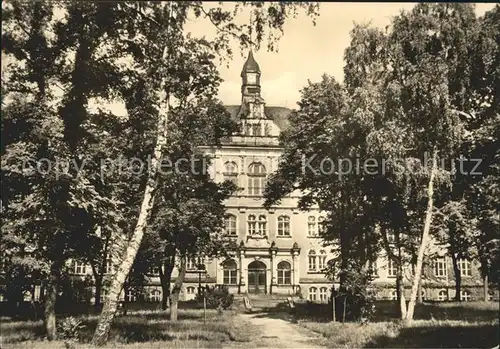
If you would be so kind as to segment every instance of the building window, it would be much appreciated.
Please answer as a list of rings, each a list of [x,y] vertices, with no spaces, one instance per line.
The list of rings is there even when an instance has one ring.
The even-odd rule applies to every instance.
[[[395,233],[391,231],[390,231],[388,232],[387,233],[387,239],[388,243],[392,244],[393,243],[395,242]]]
[[[236,163],[234,162],[226,162],[224,165],[224,171],[223,175],[224,181],[230,181],[236,185],[238,185],[238,168]]]
[[[254,163],[249,166],[248,173],[248,194],[250,195],[259,196],[263,195],[266,183],[266,170],[264,166],[260,163]]]
[[[114,269],[113,262],[111,259],[107,259],[106,264],[105,270],[105,274],[112,274],[114,273]]]
[[[255,123],[257,124],[253,124],[253,135],[256,136],[260,136],[262,135],[262,131],[261,124],[259,123]]]
[[[232,236],[236,236],[237,234],[237,219],[235,215],[229,214],[228,214],[225,219],[225,234]]]
[[[85,275],[86,273],[86,267],[85,263],[79,262],[80,261],[75,261],[74,264],[74,274],[79,275]]]
[[[136,299],[136,295],[134,291],[132,290],[128,290],[126,294],[126,301],[129,302],[135,302],[137,298]]]
[[[195,294],[195,287],[191,286],[188,286],[186,289],[187,294]]]
[[[317,226],[316,222],[316,218],[313,216],[309,216],[308,219],[308,236],[312,237],[316,237],[318,234]]]
[[[260,215],[259,218],[258,222],[257,233],[260,235],[266,235],[267,227],[267,219],[265,215]]]
[[[458,262],[458,267],[460,271],[460,275],[463,276],[471,276],[472,274],[471,275],[470,261],[466,259],[459,259]]]
[[[286,216],[279,216],[278,219],[278,232],[277,230],[278,236],[290,236],[290,217]]]
[[[325,217],[321,216],[318,219],[318,234],[321,235],[325,233],[326,232],[324,218]]]
[[[248,226],[248,234],[250,235],[254,235],[257,233],[256,224],[257,226],[256,217],[253,215],[249,215],[248,218],[248,222],[247,220]]]
[[[435,266],[434,271],[436,277],[446,277],[447,273],[446,266],[446,262],[444,258],[440,258],[435,260],[434,265]]]
[[[395,262],[391,259],[389,259],[388,262],[387,266],[388,272],[388,276],[391,277],[396,277],[397,275],[397,266]]]
[[[493,301],[494,299],[494,292],[490,291],[488,293],[488,301]]]
[[[309,296],[309,300],[312,301],[316,301],[317,299],[317,288],[315,287],[310,287],[309,290],[308,294]]]
[[[197,261],[196,258],[192,257],[191,257],[187,259],[186,269],[192,271],[192,270],[196,270],[198,269],[197,265]]]
[[[375,260],[369,262],[369,268],[371,273],[373,277],[378,277],[378,268],[377,261]]]
[[[317,268],[316,261],[316,254],[315,250],[310,250],[308,256],[308,267],[309,271],[316,271],[316,266]]]
[[[326,267],[327,266],[326,263],[327,254],[325,250],[320,250],[318,258],[318,269],[319,271],[323,271]]]
[[[446,290],[440,290],[438,294],[438,300],[441,301],[446,301],[448,299],[448,295]]]
[[[233,260],[228,260],[223,263],[223,283],[226,285],[236,285],[237,283],[237,266],[235,261]]]
[[[153,276],[158,276],[160,274],[159,267],[157,266],[152,266],[150,267],[149,267],[148,271],[148,275]]]
[[[160,291],[155,289],[156,290],[152,290],[149,296],[150,301],[153,302],[160,302],[161,300],[161,293]]]
[[[395,301],[393,300],[397,300],[397,291],[395,290],[394,289],[391,293],[391,298],[390,296],[391,300]]]
[[[291,266],[289,262],[283,261],[279,263],[278,262],[277,271],[277,281],[279,285],[290,285],[291,283]]]
[[[470,301],[471,299],[471,295],[470,291],[466,290],[462,290],[460,293],[460,300],[463,301]]]
[[[425,290],[422,290],[421,292],[421,296],[422,300],[426,300],[426,294]]]
[[[326,287],[321,287],[319,291],[319,298],[321,302],[326,302],[328,298],[328,291]]]

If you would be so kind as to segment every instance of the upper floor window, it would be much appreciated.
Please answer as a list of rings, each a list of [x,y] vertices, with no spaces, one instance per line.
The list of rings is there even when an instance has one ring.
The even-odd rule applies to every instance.
[[[253,135],[256,136],[260,136],[262,135],[262,131],[261,124],[259,123],[255,123],[257,124],[253,124]]]
[[[279,216],[278,219],[278,224],[277,235],[280,236],[290,236],[290,217],[286,216]]]
[[[107,259],[105,269],[105,274],[113,274],[115,268],[114,267],[112,259],[108,258],[110,259]]]
[[[251,163],[248,169],[248,194],[251,195],[259,196],[263,195],[266,183],[266,170],[264,166],[260,163]]]
[[[316,257],[316,251],[314,250],[310,250],[308,254],[308,267],[309,271],[315,271],[317,270]]]
[[[74,274],[78,275],[82,275],[86,274],[86,264],[78,261],[75,261],[74,264]]]
[[[458,262],[458,267],[460,271],[461,276],[470,276],[472,275],[470,261],[466,259],[459,259]]]
[[[237,234],[237,220],[236,216],[232,214],[228,214],[225,218],[225,234],[233,236],[236,236]]]
[[[271,132],[271,128],[269,124],[266,123],[264,127],[264,135],[266,136],[270,136]]]
[[[397,266],[395,262],[391,259],[388,260],[387,268],[388,276],[391,277],[396,277],[397,275]]]
[[[290,263],[286,261],[281,261],[283,262],[278,263],[277,270],[277,280],[278,284],[283,285],[290,285],[291,283],[291,267]]]
[[[189,270],[197,270],[198,268],[198,264],[196,258],[192,257],[191,257],[187,259],[186,269]]]
[[[434,261],[434,273],[436,277],[446,277],[447,273],[446,266],[446,262],[444,258],[439,258]]]
[[[324,218],[325,217],[321,216],[318,219],[318,232],[320,235],[325,233],[326,232]]]
[[[325,250],[321,250],[319,251],[318,262],[318,269],[319,271],[323,271],[326,267],[327,266],[326,262],[327,254]]]
[[[316,237],[318,234],[316,219],[317,218],[313,216],[309,216],[308,219],[308,236],[312,237]]]
[[[249,215],[248,218],[247,222],[248,224],[248,234],[251,235],[255,235],[257,232],[257,225],[256,216],[252,215]]]
[[[150,266],[148,270],[148,274],[151,276],[158,276],[160,273],[159,267],[157,266]]]
[[[258,226],[257,233],[260,235],[266,235],[267,229],[267,219],[265,215],[260,215],[259,218],[258,222]]]
[[[236,185],[238,185],[238,167],[236,163],[234,162],[226,162],[224,165],[224,171],[223,175],[224,177],[224,181],[230,181]]]
[[[388,232],[387,233],[387,239],[388,243],[394,243],[396,238],[395,235],[395,233],[391,231],[390,231]]]

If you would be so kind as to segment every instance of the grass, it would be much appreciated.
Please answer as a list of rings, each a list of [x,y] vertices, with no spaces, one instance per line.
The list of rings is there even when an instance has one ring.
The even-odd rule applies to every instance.
[[[195,309],[179,309],[179,321],[174,323],[168,320],[168,312],[154,311],[132,311],[126,316],[116,318],[111,330],[110,339],[105,348],[211,348],[221,348],[228,345],[228,343],[250,342],[251,325],[235,317],[233,313],[229,312],[220,315],[214,310],[207,310],[207,322],[203,322],[203,311]],[[48,342],[43,340],[43,323],[39,321],[1,321],[2,348],[38,348],[42,349],[65,348],[64,341]],[[84,348],[88,346],[97,323],[97,315],[86,315],[78,317],[86,327],[81,332],[79,348]]]
[[[312,331],[321,334],[323,338],[317,343],[330,348],[427,348],[492,348],[500,343],[500,334],[498,316],[499,305],[495,303],[476,302],[464,303],[439,303],[418,305],[415,314],[415,321],[410,325],[404,325],[398,320],[394,305],[387,302],[379,302],[377,306],[378,313],[373,322],[367,324],[312,321],[300,313],[294,319],[299,325]]]

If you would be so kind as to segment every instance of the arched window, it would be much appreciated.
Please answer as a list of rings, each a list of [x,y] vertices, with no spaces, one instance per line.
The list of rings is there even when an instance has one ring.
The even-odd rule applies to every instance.
[[[267,229],[267,217],[264,215],[260,215],[259,218],[258,222],[258,226],[257,233],[260,235],[266,235]]]
[[[223,283],[226,285],[236,285],[237,283],[237,265],[235,261],[233,260],[228,260],[223,263]]]
[[[391,293],[391,300],[397,300],[397,291],[395,290],[394,289]]]
[[[152,290],[149,296],[150,301],[153,302],[157,302],[161,301],[161,293],[160,291],[155,289],[156,290]]]
[[[260,163],[251,163],[248,169],[248,195],[261,196],[265,188],[266,182],[266,170],[264,166]]]
[[[441,301],[446,301],[448,298],[447,291],[445,290],[440,290],[438,294],[438,300]]]
[[[248,234],[251,235],[255,235],[257,232],[257,226],[256,217],[253,215],[249,215],[248,218],[247,222],[248,224]]]
[[[234,183],[236,185],[238,185],[238,167],[236,163],[234,162],[226,162],[224,165],[224,171],[223,175],[224,177],[224,181],[230,181]]]
[[[309,300],[314,301],[318,300],[317,299],[317,288],[315,287],[311,287],[309,288],[308,297],[309,295]]]
[[[195,292],[195,287],[190,286],[189,285],[186,289],[187,294],[194,294]]]
[[[317,266],[316,263],[316,254],[315,250],[310,250],[308,254],[308,267],[309,271],[316,271]]]
[[[388,260],[387,269],[388,277],[396,277],[397,275],[397,266],[395,262],[391,259]]]
[[[326,262],[327,254],[325,250],[320,250],[318,258],[318,270],[321,271],[325,269],[326,267]]]
[[[318,234],[317,226],[316,222],[316,218],[313,216],[309,216],[308,219],[308,236],[312,237],[316,237]]]
[[[460,297],[461,301],[470,301],[472,299],[471,296],[471,292],[467,290],[462,290],[460,293]]]
[[[277,232],[278,236],[290,236],[290,217],[286,216],[279,216],[278,219],[278,227]]]
[[[426,291],[425,290],[421,290],[421,296],[422,300],[426,300]]]
[[[186,266],[187,270],[197,270],[197,259],[193,257],[191,257],[187,259],[187,264]]]
[[[324,234],[326,230],[324,224],[324,217],[322,216],[321,215],[318,219],[318,231],[319,235]]]
[[[277,281],[279,285],[290,285],[291,283],[291,266],[289,262],[285,261],[280,261],[282,262],[278,263],[277,270]]]
[[[232,236],[236,236],[237,234],[237,220],[236,216],[232,214],[228,214],[225,218],[225,234]]]
[[[325,287],[321,287],[319,290],[319,300],[322,302],[326,302],[328,298],[328,289]]]

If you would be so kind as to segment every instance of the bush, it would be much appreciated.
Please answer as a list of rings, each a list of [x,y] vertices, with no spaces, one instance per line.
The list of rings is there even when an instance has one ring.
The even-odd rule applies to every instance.
[[[207,286],[201,296],[197,296],[197,300],[202,302],[204,297],[206,298],[206,302],[207,308],[212,309],[217,309],[221,311],[229,309],[232,305],[234,300],[234,296],[229,293],[228,287],[219,287],[215,286],[213,287]]]
[[[58,325],[58,332],[60,336],[64,341],[66,348],[70,349],[75,348],[76,344],[80,339],[81,330],[85,328],[82,322],[73,317],[67,317],[62,320]]]

